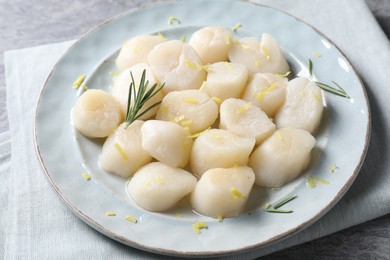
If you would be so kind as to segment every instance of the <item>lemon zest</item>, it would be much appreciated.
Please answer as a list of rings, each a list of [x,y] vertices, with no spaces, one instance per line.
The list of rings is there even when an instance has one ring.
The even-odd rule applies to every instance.
[[[179,24],[182,22],[175,16],[170,16],[167,20],[168,25],[172,25],[174,23],[172,22],[177,22]]]
[[[120,73],[116,71],[112,72],[111,70],[109,73],[112,77],[115,77],[119,75]]]
[[[86,85],[82,84],[81,86],[85,92],[86,91],[89,89]]]
[[[291,71],[288,71],[284,74],[275,74],[279,77],[288,77],[291,73]]]
[[[86,181],[92,180],[91,179],[91,178],[89,174],[85,172],[86,173],[82,173],[82,175]]]
[[[129,222],[136,223],[138,222],[136,218],[132,216],[128,215],[127,216],[126,214],[125,219],[129,221]]]
[[[183,100],[187,103],[192,104],[198,104],[198,100],[195,98],[186,98]]]
[[[266,210],[270,208],[271,206],[271,204],[267,202],[264,207],[265,210],[266,208]]]
[[[223,101],[221,98],[214,96],[213,95],[212,100],[216,103],[218,104],[216,105],[220,105]]]
[[[73,83],[73,89],[78,89],[80,86],[84,81],[86,77],[84,74],[81,74]]]
[[[317,57],[321,57],[322,56],[321,53],[317,52],[312,52],[313,55]]]
[[[192,125],[192,120],[184,120],[186,121],[183,121],[179,124],[183,127],[188,127]]]
[[[201,71],[202,69],[203,71],[203,67],[191,62],[192,61],[186,60],[185,61],[185,65],[189,68]]]
[[[277,86],[276,82],[272,82],[268,87],[262,90],[256,95],[256,99],[259,101],[261,101],[264,97],[267,94],[275,90]]]
[[[222,222],[223,221],[223,217],[222,214],[218,214],[217,218],[218,222]]]
[[[177,213],[175,214],[177,218],[183,217],[182,216],[182,214],[181,213]]]
[[[264,55],[265,55],[267,60],[270,60],[270,54],[268,50],[265,46],[261,46],[261,50]]]
[[[282,134],[278,131],[275,132],[275,133],[277,137],[279,140],[283,140],[283,138]]]
[[[226,38],[226,45],[230,45],[231,44],[231,40],[230,35],[227,35]]]
[[[255,63],[255,66],[258,67],[261,65],[260,59],[259,61],[258,59]]]
[[[192,135],[187,136],[190,138],[196,138],[203,134],[212,128],[210,127],[209,127],[203,131],[200,132]]]
[[[193,224],[192,223],[192,227],[196,234],[200,234],[201,233],[201,229],[205,229],[207,228],[207,224],[204,222],[198,222]]]
[[[186,35],[182,35],[180,38],[180,39],[184,44],[186,41]]]
[[[236,32],[238,28],[242,27],[242,25],[239,21],[238,23],[235,23],[237,24],[230,29],[235,32]]]
[[[230,191],[231,195],[232,193],[231,199],[234,200],[245,198],[245,197],[240,191],[235,188],[231,188]]]
[[[236,110],[236,113],[239,114],[246,112],[251,106],[252,104],[253,103],[249,102],[247,103]]]
[[[337,168],[338,168],[336,164],[335,164],[330,168],[330,172],[333,173],[335,172]]]
[[[118,143],[114,143],[114,146],[120,155],[124,160],[128,160],[129,159],[128,157],[122,148]]]
[[[200,85],[199,91],[203,91],[206,85],[206,81],[203,81],[201,87]]]
[[[116,213],[114,212],[106,212],[106,216],[116,216]]]
[[[311,93],[313,98],[314,98],[316,102],[321,103],[321,99],[320,98],[316,93],[312,92]]]
[[[160,32],[158,32],[158,36],[165,40],[167,40],[169,39]]]

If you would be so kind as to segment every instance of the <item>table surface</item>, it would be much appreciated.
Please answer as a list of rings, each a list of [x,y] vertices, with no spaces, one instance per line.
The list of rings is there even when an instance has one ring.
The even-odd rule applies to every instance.
[[[11,1],[7,0],[0,0],[0,133],[9,130],[5,101],[6,96],[3,52],[7,50],[23,48],[44,44],[76,39],[83,35],[90,29],[124,10],[154,2],[156,0],[147,0],[117,1],[107,0],[87,1],[83,0],[67,1],[45,0],[36,1],[18,0]],[[279,259],[283,258],[294,259],[319,258],[325,259],[329,258],[366,259],[390,259],[390,214],[379,218],[316,240],[281,251],[263,258],[266,259]],[[373,13],[386,34],[390,39],[390,0],[366,0]]]

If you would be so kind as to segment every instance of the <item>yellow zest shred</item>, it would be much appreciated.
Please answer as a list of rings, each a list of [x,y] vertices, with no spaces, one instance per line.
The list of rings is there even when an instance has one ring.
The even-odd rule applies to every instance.
[[[223,217],[222,214],[218,214],[217,218],[218,222],[222,222],[223,221]]]
[[[288,71],[284,74],[277,74],[277,76],[282,77],[288,77],[291,73],[291,71]]]
[[[208,127],[208,128],[201,132],[191,135],[187,136],[190,138],[196,138],[203,134],[212,128],[210,127]]]
[[[275,90],[277,86],[278,85],[274,82],[272,82],[268,87],[262,90],[256,95],[256,99],[259,101],[261,101],[264,97],[267,94]]]
[[[159,176],[158,175],[155,179],[155,182],[159,184],[161,184],[161,185],[166,183],[165,179]]]
[[[207,228],[207,224],[204,222],[198,222],[193,224],[192,223],[192,227],[196,234],[200,234],[201,233],[201,229],[203,229]]]
[[[116,216],[116,213],[114,212],[106,212],[106,216]]]
[[[78,89],[80,86],[84,81],[86,76],[83,74],[81,74],[73,83],[73,89]]]
[[[186,98],[183,100],[187,103],[192,104],[198,104],[198,100],[195,98]]]
[[[247,103],[236,110],[236,113],[239,114],[246,112],[251,106],[252,104],[253,103],[249,102]]]
[[[234,200],[245,198],[245,197],[240,191],[235,188],[231,188],[230,191],[231,195],[232,193],[231,199]]]
[[[270,54],[268,50],[265,46],[261,46],[261,49],[263,53],[266,57],[267,60],[270,60]]]
[[[169,39],[160,32],[158,32],[158,36],[165,40],[167,40]]]
[[[311,176],[312,179],[317,182],[323,184],[328,185],[329,183],[329,181],[324,180],[314,176]]]
[[[163,112],[165,114],[167,114],[169,110],[169,109],[168,105],[164,104],[161,106],[162,113]]]
[[[267,202],[264,207],[266,210],[270,208],[271,206],[271,204]]]
[[[180,39],[184,44],[186,41],[186,35],[182,35],[180,38]]]
[[[337,166],[335,163],[331,168],[330,170],[332,174],[333,173],[334,173],[338,167]]]
[[[242,27],[241,23],[239,22],[237,23],[236,24],[236,25],[231,28],[232,30],[232,31],[236,32],[238,28]]]
[[[282,134],[278,131],[275,132],[275,133],[279,140],[283,140],[283,138]]]
[[[185,65],[189,68],[201,71],[202,69],[203,71],[203,67],[191,62],[192,61],[186,60],[185,61]]]
[[[114,143],[114,146],[120,155],[124,160],[128,160],[129,159],[128,157],[122,148],[118,143]]]
[[[82,173],[82,175],[86,181],[92,180],[91,179],[91,178],[89,174],[85,172],[86,173]]]
[[[82,84],[81,86],[85,92],[86,91],[89,89],[86,85]]]
[[[212,99],[216,104],[217,102],[217,105],[219,105],[224,101],[222,99],[215,96],[213,96]]]
[[[115,77],[119,75],[120,73],[116,71],[112,72],[109,72],[109,74],[113,77]]]
[[[312,97],[317,101],[315,102],[321,103],[321,99],[320,98],[316,93],[312,92],[311,91]]]
[[[177,218],[183,217],[182,216],[182,214],[181,213],[177,213],[175,214]]]
[[[183,127],[188,127],[192,125],[192,120],[184,120],[186,121],[183,121],[179,124]]]
[[[306,183],[309,188],[311,188],[311,189],[316,187],[316,182],[319,183],[327,185],[329,184],[329,182],[325,180],[323,180],[317,177],[313,176],[308,176],[310,177],[306,177]]]
[[[129,222],[136,223],[138,222],[137,219],[129,215],[128,215],[124,217],[126,218],[125,219],[129,221]]]
[[[241,44],[240,42],[240,46],[245,50],[250,49],[250,46],[249,45]]]
[[[202,83],[202,84],[199,89],[199,91],[203,91],[206,86],[206,82],[205,79]]]
[[[181,116],[178,116],[171,120],[173,122],[178,123],[183,120],[185,119],[184,115],[179,115]]]
[[[322,56],[321,53],[317,52],[312,52],[313,55],[317,57],[321,57]]]
[[[230,35],[227,35],[226,38],[226,45],[230,45],[231,43],[231,39]]]
[[[179,24],[182,22],[175,16],[170,16],[167,20],[168,25],[172,25],[174,23],[172,22],[177,22]]]
[[[260,67],[261,63],[260,60],[257,60],[255,63],[256,68],[257,67]]]

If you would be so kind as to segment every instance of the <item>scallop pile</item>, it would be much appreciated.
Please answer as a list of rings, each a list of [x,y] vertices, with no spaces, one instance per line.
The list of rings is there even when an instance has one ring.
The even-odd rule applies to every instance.
[[[235,39],[230,30],[222,27],[204,27],[193,33],[188,43],[177,40],[168,40],[156,35],[144,35],[135,37],[125,42],[115,62],[120,73],[116,78],[110,93],[95,89],[88,90],[78,99],[72,111],[73,124],[78,131],[89,138],[106,138],[99,160],[100,168],[124,178],[131,178],[126,187],[130,196],[136,204],[148,211],[161,212],[171,208],[186,196],[190,196],[190,204],[195,211],[214,218],[238,216],[244,208],[253,186],[277,188],[297,178],[307,167],[316,141],[312,134],[319,127],[323,110],[323,94],[315,83],[305,78],[296,78],[289,80],[286,76],[290,69],[276,39],[269,34],[264,33],[260,40],[254,37]],[[138,89],[141,76],[145,70],[149,86],[166,84],[155,96],[144,105],[140,113],[158,101],[162,103],[147,112],[127,127],[124,122],[128,101],[129,86],[132,81],[131,72]]]

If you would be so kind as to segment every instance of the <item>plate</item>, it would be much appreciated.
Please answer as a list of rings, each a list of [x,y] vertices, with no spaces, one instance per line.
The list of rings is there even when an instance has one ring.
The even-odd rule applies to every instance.
[[[370,114],[367,96],[364,88],[349,61],[332,42],[312,27],[296,18],[275,9],[246,2],[226,0],[220,1],[199,0],[195,1],[172,1],[134,10],[114,18],[88,33],[73,45],[56,64],[43,87],[36,109],[35,124],[35,140],[37,153],[45,174],[56,191],[75,214],[93,228],[109,237],[127,245],[155,253],[186,256],[212,256],[232,254],[260,248],[278,241],[304,229],[325,214],[345,193],[357,175],[364,159],[370,137]],[[344,87],[351,98],[347,99],[325,92],[326,107],[320,130],[316,133],[317,143],[309,169],[299,178],[280,189],[255,189],[247,211],[239,217],[226,219],[221,222],[196,214],[184,207],[178,207],[166,213],[151,213],[140,208],[131,201],[125,190],[125,180],[102,171],[97,164],[102,142],[87,139],[74,130],[71,124],[70,112],[82,89],[75,91],[72,87],[73,81],[82,73],[88,75],[85,84],[90,87],[108,90],[113,81],[110,72],[115,71],[114,60],[123,43],[131,37],[142,34],[161,34],[170,39],[178,39],[185,35],[189,38],[192,32],[206,25],[218,25],[230,28],[239,22],[242,26],[233,35],[238,38],[246,36],[259,36],[264,32],[270,33],[278,40],[295,76],[309,76],[308,59],[313,61],[313,76],[319,81],[329,84],[333,81]],[[283,207],[295,211],[290,214],[266,213],[263,208],[266,203],[274,204],[291,195],[299,197]],[[209,227],[196,234],[192,228],[192,224],[199,221],[205,221]],[[311,175],[330,183],[318,182],[315,188],[309,188],[306,182]],[[167,18],[175,15],[181,22],[168,25]],[[88,182],[81,176],[86,171],[93,178]],[[128,214],[139,221],[135,223],[124,220]],[[105,212],[115,212],[116,216],[107,216]]]

